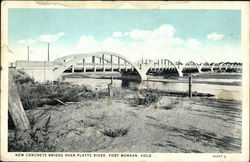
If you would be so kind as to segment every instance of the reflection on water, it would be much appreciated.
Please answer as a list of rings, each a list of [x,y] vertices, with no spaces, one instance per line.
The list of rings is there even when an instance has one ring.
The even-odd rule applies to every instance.
[[[195,92],[195,91],[201,93],[209,93],[215,95],[216,98],[221,98],[229,96],[228,99],[241,100],[242,98],[242,86],[240,85],[222,85],[207,83],[193,83],[192,86],[192,91]],[[175,80],[170,81],[172,82],[162,82],[148,81],[144,81],[141,83],[133,81],[114,79],[113,82],[115,87],[132,88],[146,88],[166,90],[173,91],[180,91],[187,92],[188,90],[188,83],[184,82],[178,82]],[[66,78],[65,82],[66,81],[72,82],[77,84],[96,85],[106,85],[110,83],[112,81],[109,79],[103,79],[81,78]],[[213,81],[215,80],[218,82],[224,82],[225,79],[209,79],[209,81]],[[227,79],[228,82],[230,82],[230,79]],[[186,79],[188,78],[183,78]]]
[[[226,99],[227,96],[227,99],[241,100],[242,96],[241,90],[242,86],[228,85],[207,84],[206,83],[202,84],[197,84],[193,83],[192,86],[192,91],[195,92],[195,91],[201,93],[209,93],[215,95],[216,98],[225,99]],[[188,90],[188,83],[182,83],[162,82],[144,81],[144,83],[140,83],[129,81],[123,81],[124,83],[122,84],[127,86],[125,87],[132,88],[137,88],[135,87],[142,88],[147,88],[147,86],[152,89],[158,89],[172,91],[180,91],[187,92]]]

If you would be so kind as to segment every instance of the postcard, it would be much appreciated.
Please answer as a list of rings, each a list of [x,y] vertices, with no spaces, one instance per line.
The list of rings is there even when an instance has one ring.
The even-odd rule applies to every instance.
[[[2,11],[1,36],[1,160],[6,161],[249,161],[249,155],[249,2],[203,2],[127,1],[3,1],[1,5]]]

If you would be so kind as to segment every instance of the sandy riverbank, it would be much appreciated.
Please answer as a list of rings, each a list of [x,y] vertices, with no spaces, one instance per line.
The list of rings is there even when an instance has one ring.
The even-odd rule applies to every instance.
[[[37,138],[39,145],[33,146],[32,151],[54,151],[59,152],[63,151],[78,152],[159,152],[204,152],[208,153],[215,152],[240,152],[241,144],[241,105],[239,102],[204,98],[192,98],[194,99],[164,96],[156,103],[148,105],[141,105],[137,106],[130,104],[134,94],[128,94],[122,99],[117,99],[105,98],[97,100],[87,100],[83,102],[66,106],[62,105],[52,106],[46,106],[26,111],[28,116],[29,120],[34,122],[33,130],[34,134]],[[24,142],[25,138],[22,133],[18,142]],[[9,139],[10,144],[15,144],[11,135]]]

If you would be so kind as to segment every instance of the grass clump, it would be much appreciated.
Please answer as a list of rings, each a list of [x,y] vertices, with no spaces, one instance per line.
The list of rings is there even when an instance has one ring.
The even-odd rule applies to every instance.
[[[101,132],[105,135],[113,138],[118,137],[124,136],[127,135],[127,134],[129,130],[129,128],[121,128],[123,127],[117,128],[113,128],[106,126],[105,126],[103,130]]]
[[[150,91],[152,92],[150,92],[146,90],[139,90],[137,94],[134,97],[134,102],[139,105],[145,105],[157,102],[159,99],[159,95],[157,93]]]

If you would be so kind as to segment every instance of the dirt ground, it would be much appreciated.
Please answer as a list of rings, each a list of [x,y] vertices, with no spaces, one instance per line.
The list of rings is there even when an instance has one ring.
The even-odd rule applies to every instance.
[[[27,115],[32,126],[32,130],[24,132],[9,132],[9,151],[14,151],[18,150],[27,151],[44,151],[67,152],[141,152],[164,153],[184,153],[197,152],[208,153],[241,152],[241,104],[239,101],[227,100],[221,100],[209,98],[184,98],[178,97],[162,96],[158,102],[146,105],[133,105],[133,94],[129,94],[121,98],[112,99],[108,97],[101,99],[87,100],[77,103],[66,105],[45,106],[38,108],[26,111]]]

